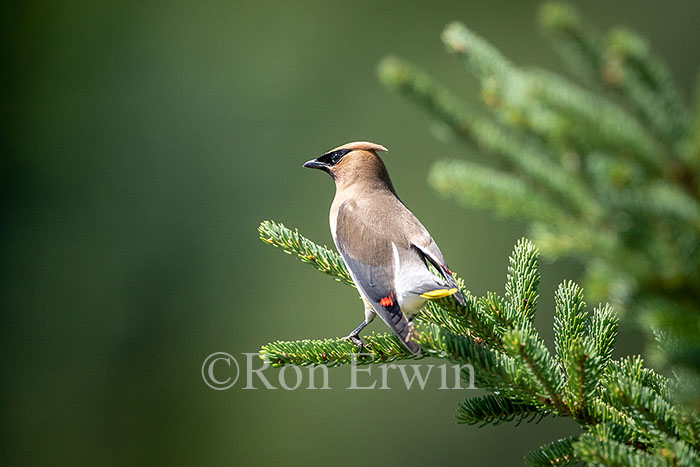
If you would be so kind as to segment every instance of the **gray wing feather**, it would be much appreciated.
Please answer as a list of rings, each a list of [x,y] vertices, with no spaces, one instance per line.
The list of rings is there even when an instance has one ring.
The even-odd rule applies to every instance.
[[[461,305],[466,305],[466,301],[459,286],[454,278],[437,246],[431,237],[432,243],[439,254],[439,256],[435,254],[431,254],[430,250],[426,250],[414,245],[424,257],[426,261],[430,262],[440,273],[447,283],[450,288],[457,288],[458,292],[454,296]]]

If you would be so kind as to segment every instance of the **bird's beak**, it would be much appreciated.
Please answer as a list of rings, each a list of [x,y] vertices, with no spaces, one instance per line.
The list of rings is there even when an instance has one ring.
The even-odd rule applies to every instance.
[[[326,163],[322,162],[317,159],[312,159],[314,160],[310,160],[303,164],[303,167],[308,168],[318,169],[327,171],[329,167]]]

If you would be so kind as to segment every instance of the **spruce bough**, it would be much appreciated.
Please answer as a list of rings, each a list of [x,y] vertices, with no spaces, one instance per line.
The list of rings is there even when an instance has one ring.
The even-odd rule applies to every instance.
[[[564,281],[555,292],[554,345],[547,347],[532,324],[538,301],[538,250],[526,239],[517,244],[510,259],[504,293],[475,297],[460,285],[467,301],[464,307],[448,298],[428,303],[414,322],[425,355],[473,365],[477,386],[492,392],[488,396],[469,398],[458,407],[457,422],[477,425],[537,421],[546,416],[570,417],[580,425],[582,434],[554,441],[525,455],[528,465],[562,465],[582,462],[597,465],[700,465],[700,338],[700,79],[694,107],[685,102],[666,67],[640,35],[623,27],[601,35],[565,3],[548,2],[540,9],[539,23],[578,81],[542,70],[517,66],[487,41],[460,23],[449,24],[442,35],[443,43],[481,83],[482,109],[468,106],[428,74],[403,59],[389,56],[379,64],[379,78],[386,86],[420,105],[469,147],[493,155],[495,167],[463,160],[437,161],[427,180],[439,194],[461,204],[527,220],[531,236],[549,258],[575,257],[585,265],[585,288],[596,301],[610,301],[623,316],[630,315],[650,337],[647,352],[663,367],[674,370],[670,379],[644,366],[641,356],[611,359],[619,319],[609,304],[588,309],[580,286]],[[342,339],[267,343],[260,352],[275,365],[351,364],[356,346]],[[261,238],[346,284],[354,286],[341,257],[275,222],[265,221],[259,228]],[[392,334],[365,335],[367,357],[357,356],[358,363],[369,364],[414,358]]]
[[[324,340],[278,341],[262,346],[261,355],[275,366],[324,364],[334,366],[353,363],[372,364],[431,356],[473,366],[476,385],[493,393],[486,396],[467,398],[458,408],[458,423],[481,425],[539,420],[546,416],[570,417],[580,425],[583,434],[551,442],[527,454],[526,462],[531,465],[558,465],[579,461],[620,465],[658,464],[663,465],[695,465],[700,462],[700,416],[673,400],[673,382],[645,367],[640,357],[629,357],[618,360],[611,359],[618,321],[611,307],[604,305],[588,310],[580,287],[570,280],[560,284],[555,294],[554,353],[549,350],[533,325],[539,294],[538,249],[524,238],[515,247],[509,259],[504,295],[490,293],[484,297],[475,297],[460,284],[467,303],[462,307],[450,297],[430,302],[414,321],[423,354],[419,357],[410,354],[392,334],[372,334],[365,337],[365,346],[360,355],[356,346],[341,338]],[[260,238],[350,286],[347,271],[338,254],[275,222],[265,221],[259,227]]]
[[[470,106],[413,63],[394,57],[385,58],[379,65],[379,79],[390,89],[419,104],[470,149],[491,154],[495,166],[460,160],[438,160],[432,167],[427,180],[439,195],[464,205],[528,221],[530,236],[548,258],[573,257],[585,264],[583,283],[595,301],[610,301],[621,316],[629,316],[648,337],[647,353],[658,367],[683,378],[678,390],[687,405],[700,409],[700,253],[700,79],[694,105],[685,101],[664,62],[657,57],[642,36],[626,28],[614,28],[604,35],[588,24],[570,5],[549,1],[539,10],[540,27],[572,71],[575,80],[540,69],[517,65],[482,37],[461,23],[448,24],[441,37],[446,47],[480,83],[483,106]]]

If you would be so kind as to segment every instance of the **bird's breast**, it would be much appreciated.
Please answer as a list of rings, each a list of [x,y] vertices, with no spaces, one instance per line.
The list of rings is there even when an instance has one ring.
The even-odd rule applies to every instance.
[[[338,212],[341,205],[343,201],[338,199],[338,195],[334,199],[330,209],[329,216],[329,224],[331,232],[333,239],[337,247],[337,226]]]

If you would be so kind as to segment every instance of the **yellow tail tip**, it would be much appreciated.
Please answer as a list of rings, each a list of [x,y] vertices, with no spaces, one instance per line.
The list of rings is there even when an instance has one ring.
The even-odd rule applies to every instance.
[[[438,289],[426,292],[420,295],[422,298],[431,299],[437,299],[441,298],[455,294],[459,290],[456,288],[452,288],[450,289]]]

